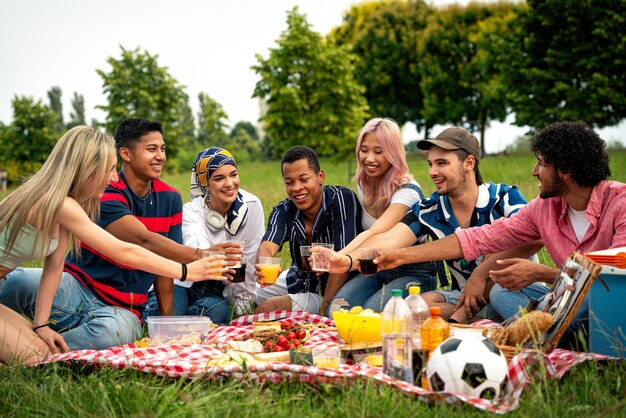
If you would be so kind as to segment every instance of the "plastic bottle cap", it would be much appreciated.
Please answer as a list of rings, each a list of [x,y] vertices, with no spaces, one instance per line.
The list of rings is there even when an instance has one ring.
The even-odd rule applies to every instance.
[[[421,290],[420,286],[410,286],[408,290],[409,290],[409,294],[413,295],[414,294],[420,294],[421,292]]]
[[[402,297],[403,296],[403,292],[402,289],[392,289],[391,294],[393,296],[398,296]]]
[[[440,316],[441,314],[441,307],[437,306],[433,306],[429,308],[431,316]]]

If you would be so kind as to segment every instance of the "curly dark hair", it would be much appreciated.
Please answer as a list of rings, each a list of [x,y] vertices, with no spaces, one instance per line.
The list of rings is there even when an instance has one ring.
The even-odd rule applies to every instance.
[[[531,140],[531,148],[536,156],[541,156],[546,163],[552,165],[558,170],[564,173],[570,173],[573,181],[581,187],[593,187],[603,180],[607,179],[611,174],[608,155],[606,151],[606,142],[600,138],[598,134],[584,122],[564,121],[550,124],[536,134]]]

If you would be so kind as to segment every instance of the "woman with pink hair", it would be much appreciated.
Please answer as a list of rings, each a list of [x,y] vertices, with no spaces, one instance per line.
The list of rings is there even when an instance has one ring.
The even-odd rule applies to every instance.
[[[386,231],[398,223],[414,204],[418,203],[424,196],[420,187],[411,174],[406,159],[405,148],[400,129],[396,122],[388,118],[375,118],[368,121],[361,129],[357,138],[356,153],[358,167],[355,177],[362,206],[362,226],[364,231],[339,253],[347,254],[356,249],[369,237]],[[436,289],[436,270],[432,262],[406,265],[372,275],[361,274],[348,281],[335,296],[336,306],[361,306],[380,312],[391,296],[391,289],[402,289],[406,297],[408,285],[419,285],[423,292]]]

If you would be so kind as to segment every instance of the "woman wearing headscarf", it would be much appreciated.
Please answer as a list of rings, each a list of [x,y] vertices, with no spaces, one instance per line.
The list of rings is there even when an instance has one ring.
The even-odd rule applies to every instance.
[[[245,280],[241,283],[218,283],[206,286],[194,286],[185,282],[175,281],[173,315],[201,315],[209,317],[216,324],[226,324],[233,316],[233,309],[235,316],[252,312],[254,308],[255,288],[254,261],[264,230],[264,213],[260,200],[254,195],[240,188],[240,180],[235,160],[230,152],[222,148],[212,147],[199,152],[192,167],[190,186],[191,201],[183,205],[183,244],[203,249],[230,241],[235,249],[239,243],[243,243],[243,253],[242,264],[245,264]],[[152,291],[146,311],[148,315],[158,315],[159,311],[155,296]]]

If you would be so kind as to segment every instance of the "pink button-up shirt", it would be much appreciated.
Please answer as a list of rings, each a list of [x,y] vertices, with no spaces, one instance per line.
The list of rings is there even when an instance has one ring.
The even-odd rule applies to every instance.
[[[612,181],[602,181],[593,188],[587,208],[586,216],[590,223],[589,228],[579,244],[569,218],[567,202],[562,197],[544,198],[535,198],[510,218],[502,218],[490,225],[459,230],[455,232],[459,240],[465,259],[474,260],[481,255],[498,252],[523,243],[541,239],[558,268],[575,251],[586,252],[626,246],[626,184]]]

